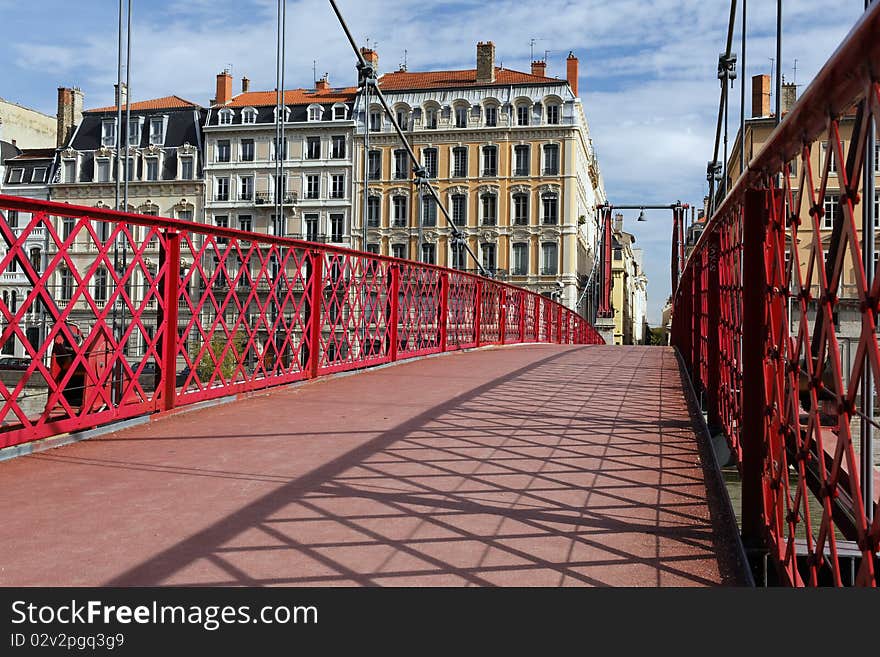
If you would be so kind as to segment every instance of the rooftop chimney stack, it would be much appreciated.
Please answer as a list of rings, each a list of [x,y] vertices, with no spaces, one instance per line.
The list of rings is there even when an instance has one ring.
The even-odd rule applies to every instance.
[[[316,91],[320,92],[324,92],[330,89],[329,81],[326,73],[322,78],[316,81]]]
[[[233,78],[228,68],[217,75],[216,82],[216,95],[214,100],[215,104],[222,105],[228,104],[232,100]]]
[[[372,66],[375,74],[378,74],[378,66],[379,58],[378,54],[375,50],[363,47],[360,49],[362,55],[369,65],[370,64]]]
[[[57,125],[57,132],[56,147],[61,148],[68,144],[75,128],[82,121],[83,101],[83,92],[78,88],[71,88],[59,87],[58,92],[57,113],[56,117]]]
[[[623,232],[623,225],[624,217],[622,213],[618,213],[614,215],[613,224],[613,230],[616,232]]]
[[[476,84],[487,84],[495,82],[495,44],[491,41],[486,42],[479,42],[477,45],[477,61]]]
[[[250,82],[249,78],[245,77],[243,77],[241,81],[241,87],[242,93],[247,93],[249,92]]]
[[[572,90],[574,97],[578,96],[579,61],[580,60],[570,51],[566,61],[567,73],[567,80]]]
[[[797,88],[796,84],[784,82],[784,76],[781,88],[781,112],[784,114],[791,110],[797,99]]]
[[[125,106],[128,102],[128,92],[126,84],[122,82],[121,89],[119,85],[114,85],[114,101],[115,107]]]
[[[770,116],[770,76],[765,74],[752,76],[752,118],[762,117],[766,117]]]
[[[537,76],[546,77],[546,61],[541,60],[537,60],[531,62],[531,75]]]

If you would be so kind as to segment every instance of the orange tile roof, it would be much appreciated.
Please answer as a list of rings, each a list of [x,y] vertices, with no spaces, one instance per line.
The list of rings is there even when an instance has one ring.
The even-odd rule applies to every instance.
[[[552,78],[496,67],[494,83],[487,83],[477,84],[475,69],[448,71],[416,72],[398,71],[385,74],[379,79],[380,89],[387,90],[425,89],[470,86],[504,86],[522,84],[538,84],[559,83],[564,81],[557,78]]]
[[[130,109],[133,111],[149,110],[195,108],[199,107],[198,105],[174,95],[155,99],[131,103]],[[110,106],[94,109],[86,110],[86,112],[95,113],[113,111],[117,110],[117,106]],[[126,110],[127,106],[123,105],[122,109]]]
[[[284,90],[284,104],[289,105],[305,105],[313,103],[324,103],[352,102],[358,90],[354,86],[340,89],[329,89],[325,91],[319,91],[308,89],[300,89]],[[277,102],[277,91],[255,91],[243,93],[233,97],[226,107],[247,107],[274,106]]]

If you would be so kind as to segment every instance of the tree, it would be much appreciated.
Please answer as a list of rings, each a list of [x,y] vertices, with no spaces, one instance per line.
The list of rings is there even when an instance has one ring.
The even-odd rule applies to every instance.
[[[200,380],[207,382],[218,368],[224,380],[230,381],[235,373],[238,359],[241,355],[244,338],[243,331],[238,331],[232,339],[228,340],[223,336],[213,336],[207,349],[198,363],[197,370]],[[192,359],[197,358],[199,349],[194,349],[191,355]]]

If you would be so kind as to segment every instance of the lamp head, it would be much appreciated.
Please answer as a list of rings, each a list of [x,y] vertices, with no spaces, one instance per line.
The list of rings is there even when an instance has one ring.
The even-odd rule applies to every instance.
[[[642,209],[638,217],[637,221],[642,222],[646,221],[646,219],[644,209]]]

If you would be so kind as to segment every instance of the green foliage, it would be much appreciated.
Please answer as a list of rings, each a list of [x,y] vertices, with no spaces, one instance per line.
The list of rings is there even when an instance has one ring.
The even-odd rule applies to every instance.
[[[223,336],[213,336],[208,348],[204,353],[196,368],[201,381],[209,381],[215,370],[215,362],[217,362],[223,378],[228,381],[232,378],[237,366],[236,359],[241,356],[245,337],[242,331],[238,331],[230,342]],[[191,355],[194,360],[198,354],[197,348]]]
[[[655,346],[664,346],[668,344],[668,331],[663,327],[655,327],[649,328],[650,336],[650,345]]]

